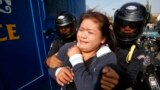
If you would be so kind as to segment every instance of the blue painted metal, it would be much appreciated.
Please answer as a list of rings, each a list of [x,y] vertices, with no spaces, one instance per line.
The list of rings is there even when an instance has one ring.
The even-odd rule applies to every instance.
[[[51,42],[54,38],[56,34],[52,34],[48,36],[46,36],[43,32],[49,29],[53,29],[54,31],[54,19],[58,12],[51,18],[47,12],[47,9],[46,4],[47,0],[0,0],[0,90],[56,90],[56,86],[55,82],[51,79],[46,68],[45,67],[43,63],[45,59]],[[69,7],[65,10],[69,11],[78,16],[83,12],[85,11],[85,7],[81,9],[77,8],[77,10],[73,3],[76,3],[81,2],[81,5],[85,5],[84,0],[77,1],[67,0],[68,3],[66,3],[65,7],[61,7],[64,8]],[[53,0],[53,4],[55,2],[59,2],[59,0]],[[52,6],[58,10],[59,7],[54,6]]]

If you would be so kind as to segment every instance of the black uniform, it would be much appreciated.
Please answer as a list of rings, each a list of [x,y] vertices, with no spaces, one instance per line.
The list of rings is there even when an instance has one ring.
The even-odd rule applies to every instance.
[[[132,53],[132,58],[130,62],[128,63],[127,64],[126,58],[130,50],[131,49],[126,47],[129,47],[130,46],[125,46],[123,45],[124,48],[123,49],[121,45],[121,47],[122,48],[118,49],[116,54],[117,56],[118,67],[119,66],[118,72],[120,76],[120,78],[118,86],[115,88],[118,90],[124,90],[128,88],[132,88],[134,90],[151,90],[149,86],[148,84],[147,86],[147,82],[143,79],[145,78],[144,72],[144,70],[145,72],[143,63],[144,61],[144,56],[148,55],[146,54],[148,53],[144,51],[144,49],[138,46],[136,46],[136,47],[133,54]],[[151,60],[152,58],[152,63],[157,70],[155,72],[158,77],[160,74],[160,61],[157,60],[150,56]],[[159,79],[158,80],[159,82]]]
[[[56,53],[57,53],[61,46],[65,44],[65,43],[72,42],[76,40],[76,17],[71,14],[72,13],[66,12],[61,12],[57,17],[55,22],[56,26],[56,32],[54,32],[58,35],[57,36],[53,41],[51,44],[50,49],[48,53],[48,56],[46,57],[49,57],[55,54]],[[69,32],[63,33],[61,32],[64,30],[66,30],[66,26],[68,28],[70,28],[70,34],[67,33]]]
[[[120,81],[118,87],[118,88],[122,88],[120,89],[125,90],[127,88],[131,87],[135,81],[136,79],[136,75],[137,77],[138,73],[141,69],[142,63],[144,61],[138,58],[139,57],[146,54],[145,53],[145,52],[138,47],[137,46],[133,54],[132,59],[129,63],[126,62],[126,58],[130,50],[130,49],[129,45],[127,49],[126,47],[128,46],[123,46],[126,48],[122,48],[122,47],[117,50],[116,55],[118,60],[117,60],[119,67],[118,71],[120,76]]]
[[[143,48],[142,48],[137,45],[136,44],[137,39],[140,37],[143,32],[144,29],[149,20],[150,16],[149,12],[146,9],[142,4],[135,2],[131,2],[124,4],[122,7],[115,12],[114,19],[113,27],[117,41],[118,45],[118,47],[115,52],[116,52],[118,64],[119,66],[118,74],[119,72],[120,78],[119,83],[116,88],[118,90],[125,90],[128,88],[132,88],[132,90],[147,90],[151,88],[146,80],[148,79],[148,74],[146,77],[146,72],[153,73],[157,75],[158,77],[158,72],[157,74],[154,66],[158,63],[150,64],[144,63],[146,60],[146,56],[147,54]],[[147,61],[153,61],[157,62],[159,61],[155,61],[154,58],[150,58],[152,59]],[[132,46],[135,47],[132,45],[136,45],[135,49],[132,48],[132,51],[131,48]],[[131,59],[128,58],[131,56]],[[149,65],[149,69],[148,67]]]
[[[76,40],[76,34],[71,37],[66,39],[62,39],[61,37],[54,38],[56,39],[52,41],[54,42],[51,43],[50,49],[48,53],[48,57],[53,55],[58,52],[61,47],[66,43],[72,42]]]
[[[76,40],[76,17],[71,14],[72,13],[67,12],[64,12],[60,13],[57,17],[55,22],[56,26],[56,32],[58,36],[55,38],[51,44],[48,54],[47,58],[48,58],[57,53],[62,46],[66,43],[72,42]],[[56,69],[52,69],[47,66],[49,65],[46,65],[46,61],[45,60],[45,64],[47,68],[48,69],[51,76],[52,78],[55,73]],[[63,28],[67,28],[65,27],[70,28],[70,33],[69,35],[67,31],[67,33],[63,33],[59,30],[61,29],[62,30],[66,30]],[[68,87],[71,88],[73,87]]]

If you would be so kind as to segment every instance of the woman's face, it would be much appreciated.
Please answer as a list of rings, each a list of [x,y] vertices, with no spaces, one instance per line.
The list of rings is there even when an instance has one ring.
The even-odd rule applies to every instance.
[[[103,37],[102,36],[101,31],[99,29],[99,23],[94,21],[93,19],[84,19],[81,24],[77,33],[77,44],[79,48],[80,48],[82,52],[88,52],[98,50],[101,44],[103,44],[105,42],[105,38]]]

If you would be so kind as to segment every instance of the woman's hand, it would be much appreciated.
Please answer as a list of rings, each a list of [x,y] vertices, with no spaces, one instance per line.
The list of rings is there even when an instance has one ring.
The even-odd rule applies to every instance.
[[[76,45],[72,46],[68,51],[68,56],[70,57],[75,54],[81,54],[81,52],[78,46]]]
[[[61,69],[56,76],[56,79],[57,83],[61,85],[62,86],[64,86],[64,84],[68,84],[73,81],[73,75],[74,75],[72,71],[69,67],[61,67]]]

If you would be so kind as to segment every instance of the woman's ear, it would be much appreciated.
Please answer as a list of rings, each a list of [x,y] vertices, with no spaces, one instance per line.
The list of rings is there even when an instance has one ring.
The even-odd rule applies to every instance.
[[[102,38],[101,43],[102,44],[106,43],[107,41],[107,39],[106,38]]]

